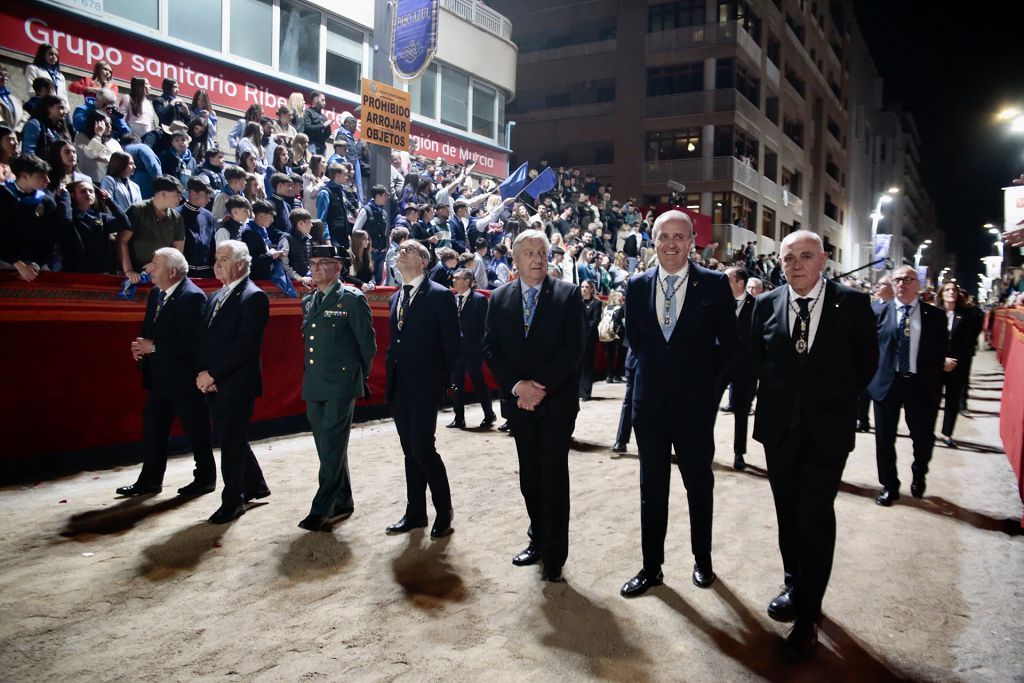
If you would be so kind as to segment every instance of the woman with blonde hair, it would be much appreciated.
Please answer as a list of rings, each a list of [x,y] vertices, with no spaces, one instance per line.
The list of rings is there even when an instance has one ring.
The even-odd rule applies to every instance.
[[[313,156],[309,149],[309,137],[303,133],[297,133],[292,140],[291,150],[292,166],[297,172],[301,173],[307,170]],[[300,172],[299,168],[303,169]]]
[[[304,133],[304,124],[305,98],[303,94],[299,92],[292,92],[288,98],[288,105],[292,110],[292,123],[298,133]]]
[[[95,63],[92,76],[83,78],[75,82],[69,87],[69,91],[84,96],[95,97],[100,90],[107,89],[117,95],[118,91],[118,85],[112,81],[113,75],[111,63],[101,60]]]
[[[306,171],[302,174],[303,182],[303,207],[313,215],[318,215],[317,206],[317,198],[329,179],[325,175],[326,167],[325,158],[321,155],[311,155]],[[305,137],[304,133],[299,135]]]

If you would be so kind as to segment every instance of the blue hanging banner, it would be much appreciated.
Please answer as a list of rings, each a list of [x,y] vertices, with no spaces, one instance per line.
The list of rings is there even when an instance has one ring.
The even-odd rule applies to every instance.
[[[395,74],[400,78],[407,80],[415,79],[428,67],[436,51],[439,13],[438,0],[395,0],[393,9],[392,40],[389,58]]]

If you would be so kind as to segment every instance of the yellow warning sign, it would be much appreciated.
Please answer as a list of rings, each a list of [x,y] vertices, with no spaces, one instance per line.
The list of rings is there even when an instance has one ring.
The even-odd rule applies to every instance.
[[[410,94],[394,87],[368,79],[362,79],[360,140],[399,150],[408,151],[411,128],[411,99]]]

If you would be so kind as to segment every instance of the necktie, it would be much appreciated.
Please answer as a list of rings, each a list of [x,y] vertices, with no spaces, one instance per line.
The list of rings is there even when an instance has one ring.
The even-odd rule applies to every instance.
[[[665,314],[662,320],[663,334],[666,341],[670,339],[677,321],[676,307],[674,301],[676,293],[676,283],[680,277],[676,275],[668,275],[665,279],[665,288],[664,292],[665,300]]]
[[[529,288],[526,292],[526,299],[523,310],[524,336],[528,335],[536,309],[538,291],[534,288]]]
[[[317,310],[320,306],[323,299],[323,295],[322,291],[318,289],[314,294],[312,305],[312,309],[313,311]]]
[[[166,296],[166,292],[160,291],[157,297],[156,306],[154,314],[154,321],[158,318],[162,308],[165,302]]]
[[[467,296],[459,296],[458,299],[458,313],[461,315]]]
[[[399,310],[397,326],[399,331],[401,331],[404,323],[404,321],[409,309],[412,289],[413,289],[412,285],[403,285],[403,292],[399,307]]]
[[[897,356],[898,360],[897,369],[899,373],[910,373],[910,318],[911,306],[907,305],[901,305],[902,316],[898,324]]]
[[[795,347],[798,354],[803,354],[807,352],[809,347],[809,329],[810,325],[809,298],[798,298],[796,302],[799,308],[799,312],[792,331],[792,337],[795,341]]]
[[[217,315],[227,296],[227,287],[220,289],[216,295],[217,297],[208,325],[208,327],[210,326]]]

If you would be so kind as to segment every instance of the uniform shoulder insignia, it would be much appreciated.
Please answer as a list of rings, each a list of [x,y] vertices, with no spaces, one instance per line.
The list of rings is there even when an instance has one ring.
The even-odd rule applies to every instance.
[[[356,294],[362,294],[361,289],[349,283],[343,283],[343,287],[350,292]]]

